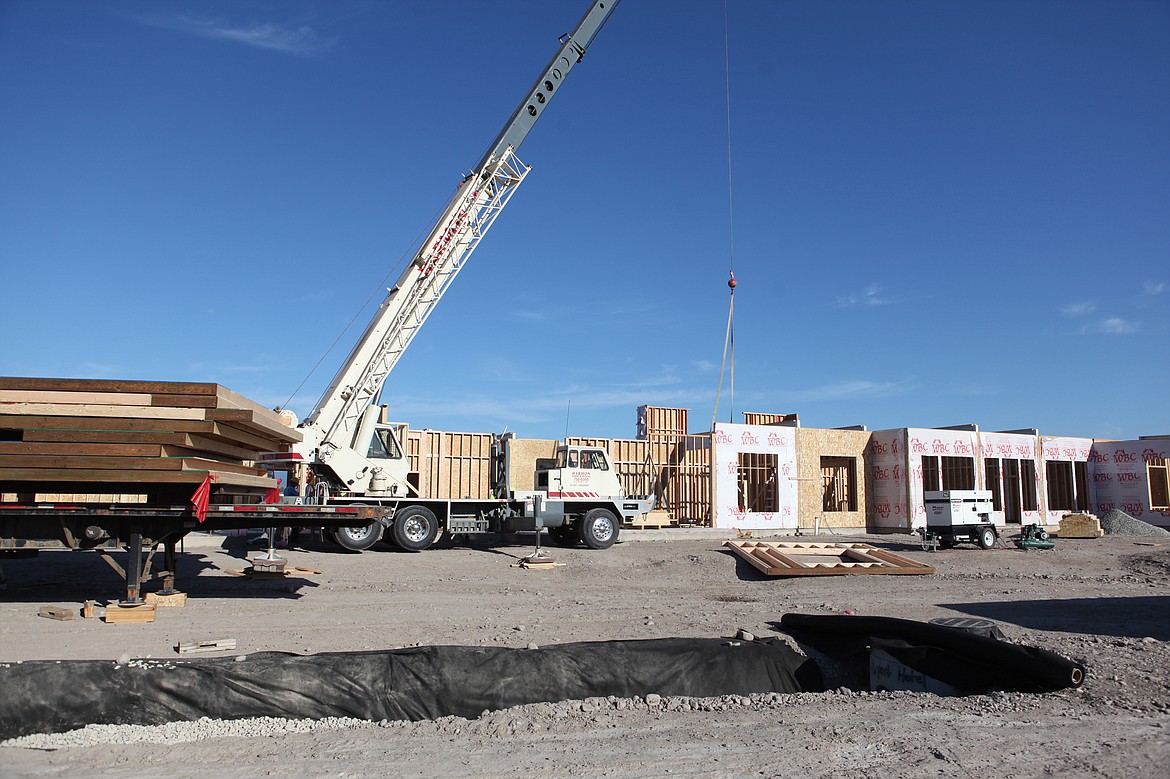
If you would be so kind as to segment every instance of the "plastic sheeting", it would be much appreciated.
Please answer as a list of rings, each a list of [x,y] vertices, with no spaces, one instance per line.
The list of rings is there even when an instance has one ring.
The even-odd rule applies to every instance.
[[[606,696],[632,697],[655,693],[674,697],[821,690],[821,679],[815,664],[782,642],[675,638],[667,639],[566,644],[531,650],[444,646],[361,653],[325,653],[306,656],[269,652],[234,658],[181,661],[140,660],[121,665],[106,661],[34,661],[0,667],[0,739],[81,728],[88,724],[157,724],[208,717],[223,719],[254,717],[318,718],[342,716],[371,720],[420,720],[452,715],[473,718],[485,711],[525,704]]]
[[[1080,685],[1084,677],[1084,666],[1042,648],[1005,642],[958,628],[886,617],[785,614],[781,620],[780,626],[799,641],[836,660],[867,668],[870,649],[880,649],[909,668],[962,692],[979,693],[994,690],[1010,690],[1035,693],[1049,692]]]

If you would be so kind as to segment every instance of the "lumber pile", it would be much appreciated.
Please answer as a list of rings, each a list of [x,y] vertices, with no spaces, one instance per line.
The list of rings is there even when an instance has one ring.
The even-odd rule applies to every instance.
[[[299,432],[283,424],[278,414],[215,383],[201,383],[0,377],[0,493],[141,493],[153,501],[185,501],[210,473],[216,490],[248,495],[262,495],[277,484],[253,465],[260,452],[284,450],[288,444],[302,440]]]

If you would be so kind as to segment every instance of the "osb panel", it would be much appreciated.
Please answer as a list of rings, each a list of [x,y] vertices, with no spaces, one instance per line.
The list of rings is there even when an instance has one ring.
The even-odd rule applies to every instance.
[[[812,529],[816,526],[818,516],[820,526],[834,528],[867,528],[867,516],[872,515],[871,496],[872,476],[867,457],[871,434],[867,431],[798,428],[796,432],[798,487],[798,527]],[[849,457],[855,460],[856,511],[827,512],[823,510],[821,457]]]
[[[419,474],[419,491],[423,496],[443,499],[462,498],[487,498],[490,492],[491,454],[492,433],[463,433],[428,430],[410,431],[407,449],[411,469]]]
[[[558,442],[553,440],[533,439],[513,439],[509,444],[509,486],[514,490],[535,490],[535,475],[537,459],[555,457],[556,449]]]

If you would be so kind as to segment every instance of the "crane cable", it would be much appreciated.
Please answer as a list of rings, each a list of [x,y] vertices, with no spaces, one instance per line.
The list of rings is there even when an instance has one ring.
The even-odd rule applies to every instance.
[[[730,265],[728,286],[730,290],[727,326],[720,375],[715,398],[711,427],[714,431],[725,373],[730,366],[730,381],[729,386],[730,396],[729,422],[734,422],[734,329],[733,324],[735,288],[737,284],[734,273],[734,218],[733,195],[732,154],[732,131],[729,63],[728,0],[724,0],[724,49],[727,144],[728,204],[729,217],[728,230],[729,261]]]

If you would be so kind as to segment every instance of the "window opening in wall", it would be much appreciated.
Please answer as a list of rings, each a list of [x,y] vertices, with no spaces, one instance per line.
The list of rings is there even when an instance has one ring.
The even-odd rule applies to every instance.
[[[973,490],[975,486],[975,465],[974,458],[942,456],[941,461],[942,484],[944,490]]]
[[[985,459],[985,483],[987,487],[992,493],[993,509],[997,511],[1003,511],[1003,502],[1002,487],[1000,477],[1000,459]]]
[[[941,489],[940,484],[939,464],[938,457],[934,456],[924,456],[922,459],[922,469],[923,491],[937,491]]]
[[[1087,512],[1091,510],[1090,501],[1088,467],[1088,463],[1084,461],[1079,461],[1074,463],[1074,477],[1076,493],[1076,508],[1078,512]]]
[[[1020,466],[1020,461],[1016,459],[1005,459],[1001,460],[1003,484],[1004,508],[1006,522],[1017,524],[1021,523],[1022,512]]]
[[[1170,469],[1165,458],[1150,458],[1147,463],[1147,473],[1150,496],[1150,509],[1163,511],[1170,510]]]
[[[820,457],[822,476],[822,491],[823,497],[822,510],[826,512],[857,511],[856,466],[856,458],[848,457]]]
[[[749,512],[777,512],[779,508],[776,480],[778,472],[778,456],[773,454],[740,452],[738,456],[738,483],[740,507]]]
[[[1029,460],[1020,460],[1020,474],[1021,504],[1024,511],[1034,511],[1038,510],[1035,461]]]
[[[1050,461],[1045,464],[1047,489],[1048,511],[1070,511],[1075,509],[1075,500],[1072,463],[1067,461]]]

